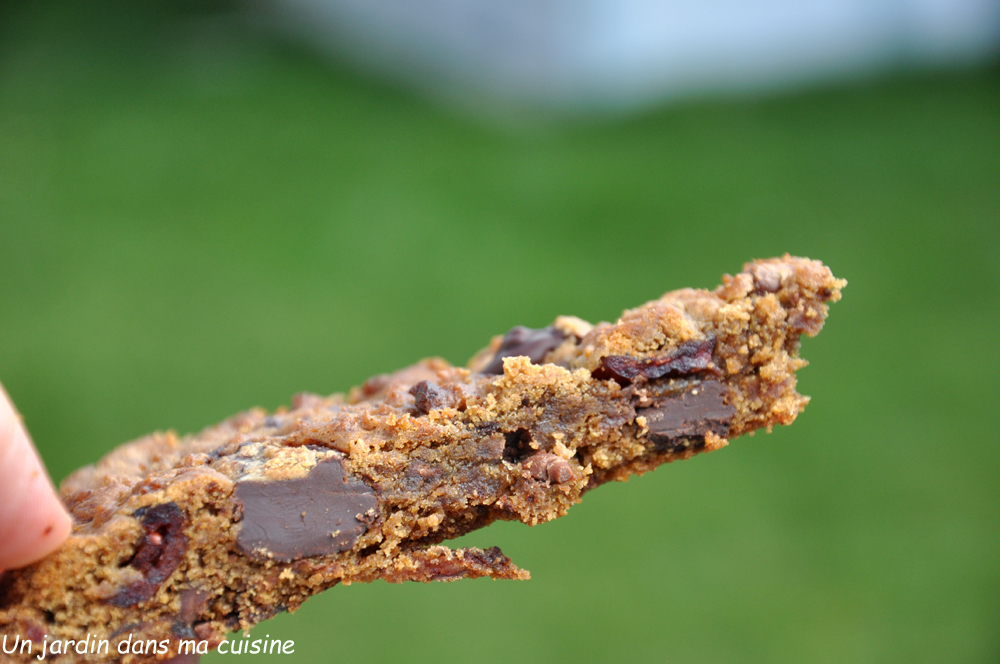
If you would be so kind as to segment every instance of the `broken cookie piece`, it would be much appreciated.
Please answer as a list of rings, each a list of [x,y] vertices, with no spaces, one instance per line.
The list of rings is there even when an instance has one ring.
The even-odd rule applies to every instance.
[[[247,411],[193,436],[155,434],[126,445],[66,479],[60,491],[75,520],[73,533],[62,549],[28,568],[0,573],[0,634],[33,642],[7,659],[26,662],[40,654],[43,640],[95,638],[109,642],[112,662],[193,661],[184,641],[215,648],[230,630],[245,629],[279,612],[296,610],[309,596],[342,582],[455,580],[465,578],[525,579],[528,575],[496,549],[450,549],[440,543],[502,519],[535,525],[564,515],[589,489],[720,447],[744,433],[792,422],[808,401],[795,390],[800,335],[817,333],[844,283],[817,261],[787,257],[752,262],[714,291],[685,289],[625,312],[613,325],[563,317],[538,331],[519,326],[496,338],[463,369],[436,358],[368,381],[345,396],[296,395],[291,409]],[[165,645],[162,650],[114,656],[118,645],[128,638]],[[65,652],[59,662],[87,662],[91,656]]]

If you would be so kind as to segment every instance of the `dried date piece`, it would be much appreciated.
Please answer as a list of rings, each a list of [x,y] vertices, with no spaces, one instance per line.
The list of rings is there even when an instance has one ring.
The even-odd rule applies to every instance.
[[[408,392],[414,397],[416,411],[420,414],[427,414],[432,410],[442,407],[445,403],[440,390],[436,384],[426,380],[422,380],[413,386]]]
[[[143,539],[129,565],[141,573],[144,578],[122,589],[108,600],[110,604],[123,607],[133,606],[154,596],[163,582],[173,573],[183,558],[188,545],[188,538],[183,532],[186,521],[184,514],[177,504],[172,502],[137,510],[135,516],[139,517],[144,531]]]
[[[686,342],[680,345],[673,351],[661,357],[642,359],[624,355],[614,355],[603,357],[599,365],[593,372],[594,377],[600,379],[613,379],[623,385],[629,384],[640,377],[649,380],[670,376],[678,376],[711,369],[712,356],[715,340],[711,337],[704,340],[695,340]]]
[[[551,326],[535,330],[522,326],[516,326],[506,334],[494,358],[482,373],[499,375],[503,373],[503,359],[508,357],[527,356],[531,362],[537,364],[545,355],[559,346],[566,338],[563,332]]]

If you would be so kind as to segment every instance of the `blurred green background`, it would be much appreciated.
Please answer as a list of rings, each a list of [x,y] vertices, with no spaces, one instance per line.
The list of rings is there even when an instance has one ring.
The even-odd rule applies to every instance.
[[[496,546],[533,574],[532,581],[340,586],[254,630],[295,640],[295,655],[254,661],[321,661],[978,662],[1000,661],[1000,447],[996,438],[1000,282],[1000,69],[902,74],[757,98],[705,99],[619,120],[479,122],[324,62],[217,13],[225,6],[190,3],[6,4],[0,9],[0,377],[20,409],[56,481],[122,442],[160,428],[190,433],[255,404],[273,410],[299,391],[334,392],[433,354],[459,363],[512,325],[543,326],[562,313],[603,321],[678,286],[712,287],[751,258],[790,253],[821,259],[850,284],[820,337],[804,343],[800,390],[815,399],[795,425],[588,495],[568,517],[536,528],[501,523],[463,538],[465,545]]]

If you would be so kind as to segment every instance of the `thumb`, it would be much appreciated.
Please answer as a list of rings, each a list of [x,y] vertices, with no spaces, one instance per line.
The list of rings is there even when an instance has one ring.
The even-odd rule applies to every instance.
[[[0,476],[3,480],[0,484],[0,570],[24,566],[40,559],[57,548],[68,536],[71,525],[70,518],[55,492],[51,481],[38,455],[6,393],[0,385]]]

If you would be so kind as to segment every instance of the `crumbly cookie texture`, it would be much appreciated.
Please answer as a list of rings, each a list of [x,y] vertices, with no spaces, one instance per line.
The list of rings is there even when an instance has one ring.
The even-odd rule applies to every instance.
[[[540,331],[519,327],[496,339],[463,368],[432,358],[393,374],[374,377],[345,396],[296,395],[290,409],[247,411],[191,437],[160,432],[125,445],[66,479],[60,490],[76,524],[69,540],[51,556],[29,567],[0,574],[0,634],[32,640],[32,653],[5,654],[9,661],[31,661],[46,640],[109,639],[111,660],[126,662],[165,660],[177,655],[181,640],[206,640],[213,649],[231,630],[246,629],[281,611],[294,611],[310,596],[337,584],[383,579],[392,582],[474,578],[525,579],[529,576],[496,549],[449,549],[439,544],[497,520],[518,520],[532,526],[562,516],[591,488],[726,445],[729,440],[754,430],[792,422],[809,400],[795,391],[800,336],[817,334],[845,282],[818,261],[789,257],[751,262],[713,291],[684,289],[625,312],[617,322],[594,324],[564,316]],[[166,643],[156,654],[117,655],[116,643],[127,637]],[[73,648],[59,662],[95,661]]]

